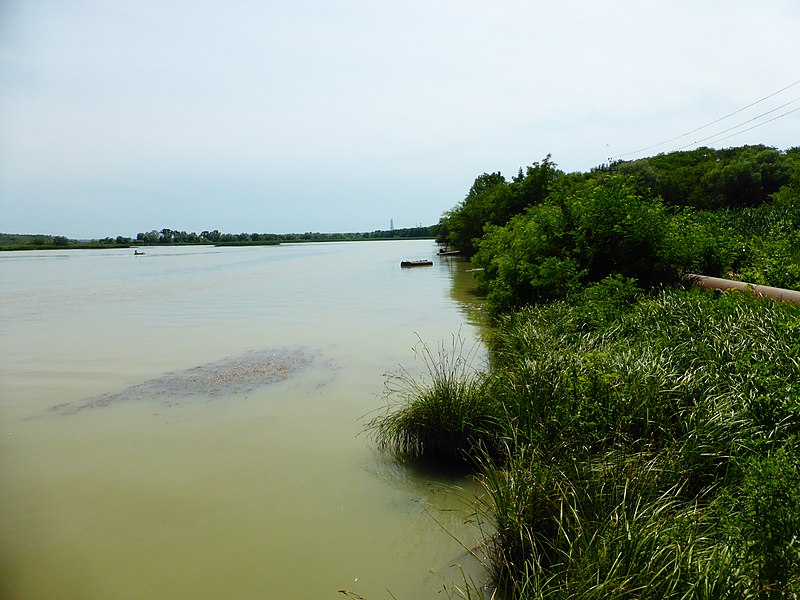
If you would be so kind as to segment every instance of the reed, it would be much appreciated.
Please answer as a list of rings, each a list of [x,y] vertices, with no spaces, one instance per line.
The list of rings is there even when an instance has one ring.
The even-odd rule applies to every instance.
[[[470,456],[484,485],[481,513],[490,525],[494,578],[507,598],[792,598],[800,594],[800,392],[800,307],[750,298],[672,289],[619,301],[609,297],[614,284],[594,294],[604,307],[599,313],[580,298],[522,310],[499,320],[490,341],[491,370],[475,369],[453,348],[422,352],[428,369],[424,378],[403,372],[387,392],[401,401],[371,423],[381,444],[404,458],[431,457],[463,461]]]
[[[624,456],[614,453],[593,461],[558,465],[515,459],[502,468],[488,467],[483,476],[485,512],[492,517],[496,532],[493,542],[494,577],[506,598],[740,598],[747,596],[736,555],[715,537],[713,513],[702,499],[687,502],[679,486],[665,487],[668,465],[658,456]]]
[[[401,460],[443,461],[463,464],[471,462],[476,448],[493,449],[497,422],[495,417],[496,404],[486,390],[486,372],[477,366],[478,345],[467,348],[461,336],[454,336],[449,347],[441,343],[435,351],[420,340],[414,354],[423,364],[422,372],[412,372],[405,368],[388,375],[385,387],[387,402],[386,409],[370,421],[367,426],[380,448],[393,452]]]

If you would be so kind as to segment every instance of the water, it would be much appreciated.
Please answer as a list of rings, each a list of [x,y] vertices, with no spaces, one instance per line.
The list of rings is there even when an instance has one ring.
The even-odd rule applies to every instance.
[[[470,521],[469,482],[401,467],[377,452],[362,431],[371,414],[384,405],[384,374],[400,367],[424,369],[412,350],[420,339],[432,346],[460,335],[468,348],[479,335],[480,303],[463,263],[435,257],[433,267],[400,269],[400,260],[433,257],[436,247],[426,240],[234,248],[148,248],[141,258],[126,250],[4,253],[0,258],[0,596],[8,598],[340,598],[342,588],[369,599],[443,597],[441,591],[461,582],[461,571],[480,579],[481,569],[463,550],[481,537]],[[264,385],[232,386],[243,358],[261,352],[281,374]],[[192,383],[196,372],[221,383],[213,389]],[[450,490],[455,484],[467,487],[463,494]]]

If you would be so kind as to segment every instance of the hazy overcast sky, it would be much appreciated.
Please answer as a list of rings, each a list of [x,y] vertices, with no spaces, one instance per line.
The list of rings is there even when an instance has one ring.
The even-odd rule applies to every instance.
[[[549,154],[564,171],[582,171],[705,125],[800,80],[800,3],[796,0],[577,0],[545,1],[483,0],[0,0],[0,231],[91,237],[129,235],[160,228],[238,232],[364,231],[431,224],[463,198],[476,175],[499,170],[508,176]],[[800,111],[763,123],[800,106],[799,83],[715,125],[628,158],[675,150],[744,122],[757,128],[709,145],[719,148],[760,142],[783,149],[800,145]]]

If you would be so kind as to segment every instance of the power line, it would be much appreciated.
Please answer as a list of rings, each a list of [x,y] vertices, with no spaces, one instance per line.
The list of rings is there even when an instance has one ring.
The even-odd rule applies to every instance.
[[[678,148],[678,150],[681,150],[708,140],[738,128],[746,124],[759,119],[778,110],[796,102],[800,101],[800,97],[770,110],[729,128],[718,132],[712,135]],[[783,115],[789,114],[795,111],[789,111]],[[749,128],[742,131],[747,131],[753,128]],[[769,122],[774,119],[770,119],[764,123]]]
[[[739,109],[706,124],[669,139],[634,151],[619,155],[618,158],[628,156],[649,150],[682,138],[720,122],[768,99],[796,85],[800,84],[800,79],[790,84],[755,101]]]
[[[756,128],[771,122],[795,112],[800,111],[800,107],[794,109],[780,115],[776,116],[761,123],[759,123],[743,130],[739,131],[719,139],[714,140],[714,142],[717,142],[725,140]]]

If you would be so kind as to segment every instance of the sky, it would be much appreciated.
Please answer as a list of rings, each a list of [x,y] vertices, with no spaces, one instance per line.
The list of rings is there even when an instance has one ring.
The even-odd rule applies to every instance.
[[[476,176],[498,170],[508,177],[548,155],[564,171],[586,171],[613,158],[631,159],[680,149],[764,144],[782,149],[800,145],[800,107],[800,3],[795,0],[559,0],[325,0],[0,0],[0,231],[101,238],[166,228],[199,232],[214,229],[230,233],[347,232],[431,225],[462,200]],[[690,131],[734,114],[688,135]]]

